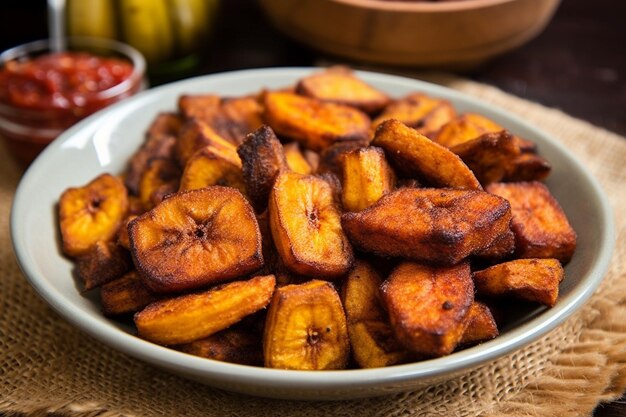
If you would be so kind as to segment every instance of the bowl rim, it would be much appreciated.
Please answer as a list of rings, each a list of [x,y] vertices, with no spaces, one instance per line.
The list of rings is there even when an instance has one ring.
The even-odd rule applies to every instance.
[[[445,12],[462,11],[492,7],[514,2],[519,0],[458,0],[430,2],[391,0],[384,1],[378,0],[328,0],[330,1],[354,7],[393,12]]]
[[[147,90],[98,112],[70,128],[49,146],[34,162],[25,173],[16,191],[10,215],[11,241],[19,264],[27,279],[41,297],[67,321],[101,342],[138,359],[172,371],[216,385],[217,380],[236,382],[241,385],[271,387],[292,393],[288,395],[260,394],[280,398],[306,398],[294,395],[293,390],[323,390],[330,392],[334,389],[352,387],[357,391],[362,388],[443,377],[481,365],[518,349],[536,340],[563,322],[589,299],[600,284],[608,269],[615,242],[614,220],[609,202],[598,182],[565,146],[544,132],[515,115],[469,95],[443,86],[404,77],[364,71],[355,72],[367,82],[383,82],[405,86],[409,83],[414,90],[428,88],[431,94],[457,98],[476,107],[526,127],[549,141],[577,170],[582,171],[602,211],[603,234],[600,239],[598,255],[584,282],[585,285],[578,285],[553,308],[544,311],[493,340],[443,357],[417,362],[381,368],[313,372],[273,369],[234,364],[196,357],[148,342],[122,330],[109,321],[94,321],[49,281],[28,261],[28,248],[20,234],[21,225],[26,222],[21,206],[27,204],[27,193],[36,181],[40,168],[48,158],[60,149],[62,144],[80,132],[91,137],[96,130],[125,112],[141,107],[143,101],[168,89],[181,89],[188,83],[208,80],[224,82],[245,79],[259,79],[259,85],[265,75],[285,78],[300,77],[320,69],[313,67],[287,67],[243,70],[207,75],[179,81]],[[350,397],[376,395],[369,393]],[[242,388],[240,392],[251,392]]]

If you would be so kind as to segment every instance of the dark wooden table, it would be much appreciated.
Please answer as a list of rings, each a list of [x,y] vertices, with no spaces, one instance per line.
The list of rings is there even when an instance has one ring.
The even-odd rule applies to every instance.
[[[626,16],[626,2],[622,0],[564,0],[551,23],[542,34],[521,48],[498,58],[469,73],[461,74],[472,79],[496,86],[507,92],[553,107],[557,107],[574,116],[626,136],[626,25],[623,21]],[[191,75],[211,73],[237,69],[282,66],[309,66],[328,58],[289,39],[271,27],[256,2],[252,0],[224,0],[212,39],[206,43],[204,62]],[[45,1],[22,0],[18,2],[4,2],[0,7],[0,50],[31,40],[47,37]],[[626,396],[618,401],[598,407],[593,416],[600,417],[626,416]],[[153,85],[166,80],[152,80]]]

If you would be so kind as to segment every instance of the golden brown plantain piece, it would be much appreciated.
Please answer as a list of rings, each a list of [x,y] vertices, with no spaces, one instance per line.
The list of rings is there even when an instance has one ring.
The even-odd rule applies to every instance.
[[[250,198],[254,207],[257,212],[263,211],[267,206],[270,192],[276,178],[279,173],[288,169],[287,161],[281,144],[271,128],[265,125],[246,136],[245,141],[239,146],[237,150],[242,162],[242,172],[247,194]]]
[[[511,161],[502,180],[506,182],[543,181],[551,172],[551,165],[546,159],[534,153],[523,152]]]
[[[475,139],[461,143],[450,148],[453,153],[457,154],[472,171],[483,187],[489,183],[501,181],[505,176],[513,163],[520,153],[519,149],[515,144],[513,138],[509,132],[504,130],[497,132],[484,134]]]
[[[379,291],[382,280],[378,274],[367,261],[357,261],[355,266],[349,275],[343,287],[342,298],[347,320],[348,331],[351,343],[353,356],[358,365],[363,368],[370,368],[388,366],[408,361],[410,354],[399,343],[396,339],[383,306]]]
[[[344,155],[348,152],[368,146],[368,143],[363,141],[348,141],[344,142],[339,142],[332,145],[322,151],[319,155],[319,165],[316,173],[323,173],[330,172],[336,175],[340,178],[343,172],[342,161]]]
[[[342,199],[343,208],[348,211],[360,211],[368,207],[377,202],[380,198],[393,190],[395,183],[395,174],[387,162],[384,152],[381,148],[373,147],[361,148],[344,154],[342,161],[343,168]]]
[[[510,229],[494,240],[492,244],[483,250],[475,253],[475,256],[483,260],[494,261],[503,259],[513,254],[515,249],[515,235]]]
[[[59,203],[59,219],[63,252],[70,257],[75,257],[85,254],[99,241],[106,241],[112,239],[116,234],[128,210],[128,197],[126,188],[120,179],[109,174],[102,174],[84,186],[69,188],[61,195]]]
[[[202,339],[229,327],[249,315],[267,306],[271,299],[275,286],[275,279],[273,275],[255,277],[245,281],[238,281],[214,287],[207,291],[180,296],[155,302],[149,305],[143,310],[135,314],[134,320],[140,337],[158,344],[167,345],[187,343]]]
[[[308,163],[311,167],[311,173],[317,173],[320,163],[320,155],[316,152],[309,149],[303,149],[303,153],[304,157]]]
[[[343,229],[353,244],[364,251],[387,257],[395,256],[447,265],[453,265],[467,257],[488,248],[500,236],[508,230],[511,219],[511,209],[506,200],[482,191],[466,190],[413,188],[401,188],[385,196],[372,206],[358,213],[345,213],[342,217]]]
[[[455,110],[451,103],[445,100],[430,97],[422,93],[413,93],[388,105],[378,117],[372,121],[372,126],[373,130],[384,121],[390,119],[395,119],[414,129],[423,135],[429,136],[435,133],[445,124],[451,120],[456,116]]]
[[[434,137],[434,141],[443,146],[449,148],[477,138],[486,133],[496,133],[505,129],[493,121],[479,114],[473,113],[466,113],[452,120],[444,125]]]
[[[294,142],[283,145],[283,149],[287,164],[290,170],[300,174],[307,175],[312,174],[313,170],[311,166],[303,154],[300,150],[299,144],[297,142]]]
[[[474,189],[481,189],[481,185],[472,172],[459,157],[446,148],[441,146],[396,120],[392,119],[383,122],[377,129],[372,145],[379,146],[385,150],[387,155],[399,172],[409,177],[416,177],[431,185],[439,187]]]
[[[542,304],[551,307],[555,305],[558,297],[560,283],[564,276],[563,268],[557,259],[517,259],[512,261],[499,264],[473,273],[473,277],[476,288],[478,294],[486,296],[496,296],[509,295]]]
[[[176,144],[175,151],[178,160],[181,166],[185,166],[190,157],[200,149],[209,146],[214,153],[225,159],[230,161],[234,164],[241,165],[236,146],[225,139],[206,123],[200,120],[192,119],[184,124],[181,130]]]
[[[352,248],[341,227],[340,211],[335,200],[331,186],[321,178],[289,172],[284,172],[277,177],[271,192],[269,200],[270,227],[277,250],[286,266],[295,273],[312,277],[328,279],[337,278],[347,273],[352,265],[353,259]]]
[[[468,324],[464,332],[460,342],[461,345],[472,345],[496,338],[499,334],[496,322],[489,308],[483,303],[476,301],[474,301],[470,307],[468,315]]]
[[[149,210],[162,201],[165,196],[175,192],[178,190],[181,171],[178,165],[171,159],[158,158],[150,161],[146,169],[142,174],[139,186],[139,198],[145,211]]]
[[[512,229],[515,235],[516,256],[523,258],[557,258],[563,263],[567,263],[571,258],[576,247],[577,236],[561,207],[544,184],[539,182],[520,182],[518,183],[495,183],[488,186],[487,191],[508,200],[513,214]]]
[[[277,289],[271,301],[267,316],[263,343],[265,366],[273,368],[307,370],[328,370],[345,368],[349,357],[350,348],[345,316],[339,296],[331,283],[318,280],[313,280],[299,285],[288,285]]]
[[[172,113],[160,113],[155,119],[149,129],[145,141],[138,150],[134,153],[129,162],[124,181],[125,184],[131,193],[137,195],[139,192],[139,184],[142,174],[147,168],[150,161],[155,158],[165,158],[169,159],[173,158],[175,142],[183,120],[177,115]]]
[[[123,221],[118,231],[117,244],[127,250],[130,250],[130,242],[128,234],[128,225],[133,219],[138,216],[134,214],[129,214]]]
[[[368,116],[355,108],[343,105],[328,103],[290,93],[266,92],[264,99],[265,111],[264,115],[268,124],[278,135],[287,137],[299,142],[304,146],[318,152],[336,142],[345,141],[358,141],[367,140],[370,121]]]
[[[451,353],[460,341],[468,323],[468,314],[474,299],[474,290],[468,263],[461,263],[451,267],[433,267],[410,262],[404,262],[394,269],[381,288],[391,323],[397,338],[408,350],[429,356],[441,356]]]
[[[349,68],[337,66],[310,75],[300,80],[296,86],[296,93],[323,101],[346,105],[357,108],[367,113],[375,113],[381,110],[389,101],[388,96],[380,91],[372,87],[357,77]]]
[[[251,206],[238,190],[228,187],[215,186],[201,189],[180,192],[165,200],[152,210],[134,219],[129,225],[129,236],[134,263],[149,287],[155,292],[176,292],[200,287],[252,273],[263,266],[259,228]]]
[[[77,274],[82,281],[84,290],[88,291],[118,278],[127,272],[132,268],[132,262],[129,254],[126,249],[111,241],[99,241],[86,253],[77,258],[76,267]]]
[[[178,100],[178,109],[185,119],[199,119],[204,121],[211,120],[218,111],[221,103],[221,97],[214,94],[206,94],[202,95],[181,95]]]
[[[262,338],[261,335],[251,331],[247,326],[242,326],[237,324],[232,327],[225,329],[205,338],[175,347],[181,351],[189,354],[205,358],[226,362],[254,366],[263,366]]]
[[[102,286],[100,290],[100,296],[103,313],[108,316],[118,315],[138,312],[151,303],[159,299],[159,296],[153,293],[144,283],[136,271],[132,271]]]
[[[188,160],[181,177],[179,190],[187,190],[203,188],[216,185],[236,188],[243,193],[245,192],[245,184],[243,179],[241,165],[235,164],[213,152],[211,145],[199,150]]]

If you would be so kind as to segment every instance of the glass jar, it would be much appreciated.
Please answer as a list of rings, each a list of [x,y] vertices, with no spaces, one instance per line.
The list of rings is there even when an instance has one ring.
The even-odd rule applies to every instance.
[[[137,50],[125,44],[113,40],[89,38],[68,38],[66,52],[52,53],[48,40],[40,40],[15,47],[0,54],[0,135],[13,155],[25,167],[51,142],[65,130],[80,120],[107,106],[141,91],[145,86],[145,60]]]

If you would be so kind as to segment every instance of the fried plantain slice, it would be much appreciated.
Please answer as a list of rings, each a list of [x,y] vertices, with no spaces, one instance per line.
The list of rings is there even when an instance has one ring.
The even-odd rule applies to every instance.
[[[344,155],[349,152],[367,146],[367,142],[361,141],[347,141],[345,142],[339,142],[332,145],[323,150],[319,155],[319,165],[317,171],[320,174],[330,172],[336,175],[340,178],[342,176],[343,172],[342,160]]]
[[[225,139],[206,123],[196,119],[192,119],[184,124],[178,137],[175,148],[175,152],[178,160],[181,166],[185,166],[190,157],[200,149],[209,146],[214,153],[225,159],[230,161],[234,164],[241,165],[236,146]]]
[[[395,338],[380,296],[379,288],[383,281],[377,273],[367,261],[358,260],[344,283],[342,294],[342,298],[347,320],[348,331],[351,344],[353,357],[359,366],[363,368],[370,368],[388,366],[404,362],[410,358],[410,353],[403,348]]]
[[[439,145],[398,121],[391,119],[383,122],[377,129],[372,145],[379,146],[385,150],[387,155],[400,172],[409,177],[416,177],[431,185],[439,187],[474,189],[481,189],[480,183],[471,171],[459,157],[444,147]]]
[[[360,148],[345,154],[342,159],[343,170],[342,197],[342,203],[345,210],[350,211],[360,211],[368,207],[377,202],[380,198],[393,190],[395,183],[395,174],[387,162],[384,152],[381,148],[373,147]]]
[[[119,315],[138,312],[151,303],[159,299],[159,296],[152,292],[143,282],[143,281],[136,271],[131,271],[120,277],[103,285],[100,290],[100,296],[103,313],[108,316]]]
[[[385,94],[369,85],[357,77],[348,67],[336,66],[317,72],[301,79],[296,86],[296,93],[326,102],[330,102],[355,107],[367,113],[375,113],[381,110],[389,101],[389,97]]]
[[[504,128],[488,118],[476,113],[466,113],[450,121],[444,125],[434,137],[434,141],[443,146],[449,148],[477,138],[486,133],[494,133],[504,130]]]
[[[238,190],[228,187],[214,186],[201,189],[180,192],[165,200],[152,210],[131,221],[129,225],[129,236],[134,263],[149,287],[155,292],[173,292],[191,289],[242,276],[255,271],[263,266],[259,228],[251,206]]]
[[[243,179],[241,166],[233,163],[213,152],[211,145],[199,150],[190,158],[185,166],[180,182],[180,190],[187,190],[203,188],[216,185],[236,188],[243,193],[245,193],[245,184]]]
[[[474,272],[473,277],[478,295],[493,296],[509,295],[535,302],[551,307],[555,305],[558,297],[560,283],[564,276],[563,268],[557,259],[518,259],[492,266],[481,271]]]
[[[304,157],[308,163],[311,167],[311,173],[317,173],[320,163],[320,155],[316,152],[312,150],[308,149],[304,148],[306,149],[303,149],[303,153]]]
[[[513,254],[515,249],[515,235],[510,229],[494,240],[494,241],[491,245],[475,254],[479,259],[490,261],[494,261],[503,259]]]
[[[262,336],[248,327],[238,323],[233,326],[202,339],[185,344],[179,345],[176,348],[181,351],[189,354],[209,359],[238,364],[254,366],[263,366]]]
[[[165,196],[178,190],[181,171],[178,165],[170,159],[158,158],[150,161],[146,169],[142,174],[139,186],[139,198],[145,211],[149,210],[162,201]]]
[[[507,182],[543,181],[551,173],[551,165],[546,159],[534,153],[523,152],[513,159],[508,166],[502,181]]]
[[[183,120],[178,115],[171,113],[159,113],[149,128],[146,139],[139,149],[134,153],[129,162],[124,180],[126,186],[132,194],[137,195],[139,192],[139,184],[142,174],[147,168],[150,161],[155,158],[165,158],[169,159],[173,158],[175,142]]]
[[[109,174],[102,174],[82,187],[75,187],[69,188],[62,193],[59,202],[59,220],[63,251],[67,256],[75,257],[85,254],[99,241],[106,241],[112,239],[116,234],[128,209],[128,196],[126,188],[120,179]]]
[[[488,306],[478,301],[474,301],[470,307],[468,315],[468,324],[464,332],[460,342],[461,345],[472,345],[496,338],[499,334],[496,322]]]
[[[299,142],[304,146],[318,152],[336,142],[345,141],[358,141],[367,140],[370,120],[367,115],[352,107],[332,103],[328,103],[290,93],[274,92],[267,92],[264,97],[265,113],[265,118],[270,127],[279,135],[288,137]]]
[[[451,103],[445,100],[430,97],[422,93],[414,93],[389,104],[377,118],[373,120],[372,124],[373,132],[384,121],[390,119],[395,119],[414,129],[423,135],[428,136],[432,135],[436,132],[444,125],[455,118],[456,114],[455,110]]]
[[[513,214],[512,229],[515,235],[516,256],[523,258],[557,258],[563,263],[567,263],[571,258],[576,247],[577,237],[564,212],[549,190],[542,182],[519,182],[517,183],[493,183],[487,187],[487,191],[508,200]]]
[[[461,143],[450,148],[453,153],[457,154],[472,171],[476,177],[483,186],[493,182],[497,182],[502,180],[510,169],[510,167],[519,155],[520,151],[509,132],[504,130],[497,132],[484,134],[475,139]]]
[[[473,254],[488,248],[499,237],[508,230],[511,219],[511,211],[507,200],[481,191],[465,190],[416,188],[401,188],[385,196],[372,206],[358,213],[345,213],[342,217],[343,228],[352,243],[361,250],[383,256],[395,256],[447,265],[453,265]]]
[[[117,244],[123,248],[129,251],[130,249],[130,242],[128,234],[128,223],[138,216],[134,214],[129,214],[122,222],[121,226],[118,230]]]
[[[441,356],[451,353],[460,341],[468,323],[468,314],[474,299],[474,290],[468,262],[449,267],[433,267],[405,261],[394,269],[381,288],[391,323],[397,338],[408,350],[429,356]]]
[[[328,279],[337,278],[347,273],[353,262],[352,248],[341,227],[340,212],[335,200],[331,186],[321,178],[289,172],[284,172],[277,177],[271,192],[269,200],[270,227],[277,250],[285,264],[291,271],[302,275]]]
[[[191,95],[187,94],[185,95],[181,95],[178,100],[178,109],[185,119],[197,119],[205,121],[211,120],[218,111],[221,103],[221,97],[217,95],[213,94]]]
[[[143,310],[135,314],[134,320],[140,337],[158,344],[168,345],[189,343],[209,336],[229,327],[249,315],[267,306],[271,299],[275,286],[275,277],[271,275],[255,277],[245,281],[237,281],[215,287],[203,292],[185,295],[155,302],[149,305]]]
[[[294,142],[283,145],[283,149],[287,164],[290,170],[300,174],[307,175],[312,174],[313,170],[311,166],[303,154],[300,150],[299,144],[297,142]]]
[[[78,258],[76,262],[76,268],[77,274],[82,281],[84,290],[87,291],[100,286],[121,276],[130,270],[132,266],[132,262],[129,254],[127,250],[112,241],[99,241],[86,253]]]
[[[237,150],[242,162],[242,172],[246,190],[257,212],[263,211],[267,206],[270,192],[276,178],[279,173],[288,169],[288,166],[282,146],[272,129],[268,126],[264,125],[246,137],[245,141],[239,146]]]
[[[345,315],[339,296],[331,283],[318,280],[313,280],[303,284],[282,286],[275,291],[268,310],[263,341],[265,366],[273,368],[307,370],[328,370],[345,368],[349,357],[350,348]]]

